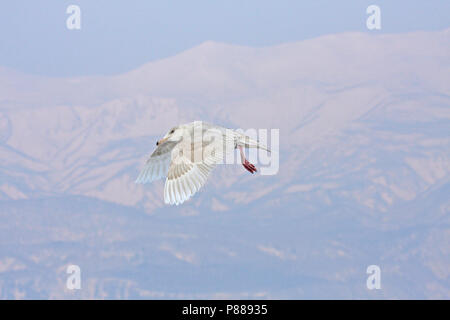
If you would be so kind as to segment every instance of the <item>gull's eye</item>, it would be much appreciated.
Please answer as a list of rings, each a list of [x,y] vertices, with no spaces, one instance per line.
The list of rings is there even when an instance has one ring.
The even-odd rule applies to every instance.
[[[170,132],[170,134],[173,134],[175,130],[173,128]]]

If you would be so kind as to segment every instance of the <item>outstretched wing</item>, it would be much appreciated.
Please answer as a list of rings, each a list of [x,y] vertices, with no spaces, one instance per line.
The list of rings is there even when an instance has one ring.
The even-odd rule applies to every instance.
[[[210,173],[217,163],[223,161],[224,151],[224,140],[221,132],[210,132],[207,135],[203,134],[197,136],[197,141],[186,140],[177,144],[172,151],[172,160],[169,168],[164,191],[164,201],[168,204],[181,204],[195,194],[205,184]]]
[[[143,183],[141,184],[149,183],[167,176],[167,174],[171,159],[171,153],[176,144],[172,142],[166,142],[156,148],[147,161],[144,167],[136,179],[135,183]]]

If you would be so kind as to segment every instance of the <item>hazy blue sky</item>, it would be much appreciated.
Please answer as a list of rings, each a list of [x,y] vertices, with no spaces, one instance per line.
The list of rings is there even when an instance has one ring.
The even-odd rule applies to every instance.
[[[0,10],[0,65],[27,72],[54,76],[112,74],[124,72],[149,61],[169,56],[209,40],[254,46],[261,46],[310,38],[325,34],[349,31],[382,32],[388,33],[421,30],[439,30],[450,27],[450,0],[437,1],[411,0],[367,1],[363,0],[353,1],[320,0],[302,1],[268,1],[264,0],[246,1],[147,1],[143,0],[121,1],[98,0],[94,1],[66,1],[56,0],[26,1],[3,1]],[[370,31],[366,29],[366,7],[371,4],[377,4],[381,7],[382,31]],[[66,9],[71,3],[81,7],[81,30],[67,30],[66,25]]]

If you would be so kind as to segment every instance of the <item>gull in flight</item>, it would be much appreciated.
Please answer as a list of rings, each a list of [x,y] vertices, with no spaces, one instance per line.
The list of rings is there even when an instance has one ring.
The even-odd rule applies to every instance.
[[[241,161],[244,168],[253,174],[258,169],[245,158],[243,148],[258,148],[271,152],[267,147],[243,134],[233,130],[200,121],[196,121],[174,127],[160,140],[156,144],[156,148],[146,162],[135,182],[146,184],[166,176],[164,191],[164,200],[166,204],[179,205],[195,194],[205,183],[210,173],[216,164],[223,163],[227,154],[237,148],[240,150]]]

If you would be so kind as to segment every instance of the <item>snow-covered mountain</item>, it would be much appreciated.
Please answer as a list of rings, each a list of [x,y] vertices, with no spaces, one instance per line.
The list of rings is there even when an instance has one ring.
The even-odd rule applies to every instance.
[[[450,298],[450,230],[449,226],[450,148],[450,29],[444,31],[374,36],[361,33],[338,34],[266,48],[251,48],[208,42],[167,59],[151,62],[125,74],[110,77],[50,78],[26,75],[0,67],[0,298],[80,298],[165,298],[254,297],[291,298]],[[202,192],[180,207],[168,207],[163,204],[163,180],[151,185],[134,185],[134,180],[156,141],[173,125],[200,119],[232,128],[280,128],[280,170],[276,176],[250,176],[240,165],[218,166]],[[74,293],[65,289],[65,267],[72,262],[82,267],[84,288]],[[366,290],[366,268],[373,263],[382,267],[382,290]]]

